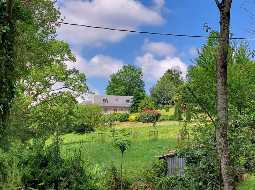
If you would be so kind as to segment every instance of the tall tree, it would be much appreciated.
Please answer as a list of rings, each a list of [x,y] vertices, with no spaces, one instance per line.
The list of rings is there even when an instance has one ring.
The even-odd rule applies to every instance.
[[[228,134],[230,154],[230,160],[236,184],[240,169],[245,170],[250,168],[245,166],[252,161],[253,156],[246,156],[254,153],[246,148],[247,153],[244,153],[243,147],[248,147],[253,141],[250,135],[244,136],[244,134],[254,134],[252,127],[249,128],[244,126],[254,126],[254,112],[255,108],[254,99],[255,86],[254,85],[255,69],[255,63],[253,59],[252,51],[248,49],[246,44],[237,45],[233,43],[229,48],[228,65],[228,87],[229,123]],[[181,95],[184,101],[192,110],[200,113],[208,112],[214,122],[217,113],[216,108],[216,66],[218,53],[219,41],[217,37],[219,33],[213,32],[208,39],[208,43],[203,46],[195,63],[188,71],[187,84],[186,82]],[[210,124],[208,126],[207,119],[202,121],[205,123],[204,131],[203,129],[200,134],[195,136],[201,139],[207,138],[206,143],[211,143],[211,147],[209,150],[207,145],[203,151],[199,145],[195,149],[192,143],[190,149],[200,152],[211,150],[206,153],[207,157],[206,162],[210,159],[214,161],[207,164],[209,165],[213,164],[214,166],[205,171],[204,167],[200,168],[204,172],[198,172],[198,166],[204,158],[200,157],[197,161],[197,166],[196,164],[192,170],[197,174],[191,176],[200,184],[205,184],[201,187],[218,186],[219,188],[222,184],[220,179],[221,173],[219,169],[219,159],[215,159],[218,154],[216,144],[215,129],[210,127],[212,126],[211,119],[209,120]],[[209,179],[211,177],[203,178],[204,182],[200,180],[205,175],[209,175],[217,180]],[[207,131],[211,130],[211,134],[206,137]],[[240,141],[241,137],[245,139],[245,143]],[[208,182],[208,180],[213,180],[213,183]],[[236,137],[233,133],[239,134]],[[240,157],[239,154],[246,155]],[[199,142],[204,145],[205,142]],[[195,163],[191,158],[193,164]],[[215,126],[217,126],[215,121]]]
[[[6,133],[7,123],[7,119],[9,120],[10,111],[20,114],[27,112],[27,109],[41,101],[46,99],[57,92],[57,86],[61,87],[61,90],[65,89],[76,94],[86,90],[85,76],[76,70],[68,70],[65,61],[75,62],[75,58],[72,54],[68,44],[56,39],[56,31],[60,17],[60,13],[56,6],[56,1],[46,0],[36,0],[32,1],[22,0],[7,0],[5,1],[0,1],[0,78],[0,125],[1,129],[0,136],[1,140],[1,134]],[[13,102],[19,110],[12,109]],[[6,144],[1,142],[1,145]],[[2,135],[6,137],[8,135]]]
[[[11,102],[14,97],[15,91],[14,93],[15,85],[15,65],[14,56],[15,58],[14,49],[14,42],[16,31],[16,27],[17,15],[14,13],[13,15],[13,9],[17,7],[15,0],[9,0],[7,1],[1,1],[0,4],[0,91],[1,89],[0,98],[0,137],[2,140],[2,135],[6,127],[6,122],[8,118]]]
[[[179,88],[183,82],[180,75],[181,74],[180,71],[168,69],[164,74],[157,82],[155,86],[151,89],[151,96],[153,100],[154,100],[158,107],[164,106],[172,104],[174,98]]]
[[[227,64],[229,45],[230,25],[230,21],[232,0],[215,0],[215,1],[220,13],[220,23],[219,48],[217,66],[217,80],[216,84],[217,92],[217,101],[216,105],[217,109],[217,123],[216,136],[218,153],[220,160],[221,168],[221,172],[223,180],[224,185],[224,189],[231,190],[235,189],[231,168],[230,161],[228,142],[228,109],[227,72],[228,64]]]
[[[123,68],[116,73],[112,75],[108,85],[106,89],[106,94],[111,95],[129,96],[133,96],[133,103],[131,107],[131,111],[133,112],[137,112],[138,111],[139,103],[144,99],[145,95],[145,91],[144,87],[145,85],[143,80],[142,79],[143,75],[141,69],[134,67],[136,66],[130,65],[124,65]]]

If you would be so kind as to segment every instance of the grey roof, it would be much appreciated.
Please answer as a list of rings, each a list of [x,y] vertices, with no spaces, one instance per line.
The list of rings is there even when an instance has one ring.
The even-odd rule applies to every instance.
[[[99,105],[103,107],[129,107],[133,104],[132,103],[133,96],[124,96],[106,95],[90,95],[90,99],[84,102],[91,103]]]

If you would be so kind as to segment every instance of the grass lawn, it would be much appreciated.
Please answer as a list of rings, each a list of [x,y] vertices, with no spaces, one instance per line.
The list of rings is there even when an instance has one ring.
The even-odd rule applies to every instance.
[[[174,149],[176,146],[176,136],[180,127],[178,122],[170,121],[166,121],[162,122],[159,122],[157,127],[158,131],[158,137],[148,135],[152,133],[153,129],[150,124],[147,124],[135,122],[130,122],[118,123],[114,128],[117,130],[124,130],[129,133],[129,137],[131,141],[131,147],[126,151],[125,156],[124,167],[125,173],[131,176],[139,176],[139,174],[144,168],[148,167],[153,160],[157,159],[157,155],[158,156],[164,153],[170,149]],[[113,147],[112,142],[112,134],[111,129],[102,128],[97,130],[96,133],[86,134],[82,135],[76,134],[68,134],[63,136],[63,142],[62,151],[65,156],[71,156],[76,151],[81,151],[82,157],[87,160],[94,164],[98,164],[104,167],[110,166],[112,163],[119,167],[120,161],[121,156],[119,151]],[[83,144],[78,142],[83,141]]]
[[[237,190],[255,190],[255,176],[250,176],[247,180],[243,182],[238,186]]]

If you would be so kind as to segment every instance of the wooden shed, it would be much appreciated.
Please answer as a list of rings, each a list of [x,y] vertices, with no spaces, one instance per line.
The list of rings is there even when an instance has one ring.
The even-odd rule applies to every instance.
[[[185,163],[185,158],[180,157],[178,156],[176,151],[174,149],[166,154],[159,157],[159,159],[162,159],[166,161],[167,162],[168,170],[168,175],[171,176],[182,176],[184,175]]]

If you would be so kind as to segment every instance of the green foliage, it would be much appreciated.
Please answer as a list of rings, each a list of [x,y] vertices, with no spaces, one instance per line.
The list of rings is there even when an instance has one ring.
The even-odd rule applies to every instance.
[[[14,189],[20,185],[20,172],[17,167],[17,166],[19,162],[18,155],[21,155],[22,149],[23,147],[19,149],[18,148],[14,148],[11,150],[7,152],[0,149],[0,189]]]
[[[139,113],[133,113],[129,115],[128,121],[133,122],[140,120],[139,119]]]
[[[2,184],[6,182],[7,181],[8,171],[9,167],[8,169],[8,163],[6,157],[6,155],[5,154],[1,154],[0,161],[0,169],[1,173],[0,174],[0,183]]]
[[[110,115],[114,118],[114,121],[124,122],[128,121],[129,115],[128,113],[114,113]]]
[[[111,165],[111,167],[107,168],[106,175],[106,181],[107,189],[112,190],[120,190],[121,188],[121,181],[123,185],[123,189],[128,189],[130,185],[130,182],[125,178],[121,180],[120,172],[118,170],[114,165]]]
[[[156,107],[154,102],[151,97],[146,96],[139,104],[139,106],[138,111],[141,112],[147,109],[155,109],[155,107]]]
[[[34,143],[34,145],[28,149],[24,156],[21,160],[19,166],[22,173],[21,181],[25,189],[33,188],[34,189],[77,189],[93,190],[98,189],[91,183],[89,173],[85,170],[83,161],[80,159],[79,155],[75,155],[72,159],[68,159],[64,160],[60,155],[59,149],[59,145],[54,143],[48,147],[44,148],[44,143],[39,141]]]
[[[132,104],[130,112],[137,112],[139,103],[142,101],[145,96],[144,83],[142,79],[142,73],[141,69],[134,67],[136,66],[128,65],[124,65],[123,68],[116,73],[112,75],[108,85],[106,89],[106,93],[109,95],[131,96],[133,96]]]
[[[178,176],[167,176],[168,171],[167,162],[164,160],[156,160],[158,161],[154,161],[151,166],[147,169],[145,171],[143,175],[143,180],[146,184],[150,184],[155,188],[153,189],[162,190],[170,190],[168,189],[178,190],[182,189],[185,190],[189,190],[187,189],[193,190],[189,183],[188,182],[187,178]]]
[[[37,105],[31,108],[30,117],[28,122],[26,123],[33,129],[34,135],[34,137],[44,137],[46,138],[53,134],[57,132],[60,133],[65,131],[65,126],[71,125],[74,121],[74,109],[77,103],[75,99],[70,93],[66,92],[62,92],[62,93],[56,95],[51,97],[51,98],[46,101],[43,101]]]
[[[200,53],[193,66],[189,69],[188,74],[188,80],[184,87],[182,91],[182,97],[184,98],[184,102],[188,103],[193,106],[193,111],[204,112],[205,107],[211,115],[215,115],[216,111],[216,79],[215,81],[216,69],[217,55],[218,45],[217,40],[213,39],[209,39],[207,44],[204,45]],[[254,95],[255,87],[253,83],[255,75],[255,65],[253,60],[253,52],[249,50],[246,44],[237,45],[231,44],[230,51],[228,61],[228,81],[229,107],[231,107],[232,111],[236,111],[240,114],[245,114],[249,115],[252,109],[254,111]],[[195,98],[190,91],[196,96]]]
[[[141,113],[140,113],[139,117],[139,121],[145,123],[155,123],[159,120],[160,116],[161,115],[159,111],[153,110],[145,110]]]
[[[129,114],[127,113],[112,113],[110,114],[103,114],[101,118],[101,124],[104,126],[110,127],[112,126],[114,122],[118,121],[119,122],[124,122],[128,121],[129,118]]]
[[[131,147],[125,152],[124,163],[124,174],[133,179],[139,177],[145,168],[151,165],[151,162],[158,156],[164,153],[170,149],[175,149],[177,145],[176,137],[179,130],[179,126],[177,122],[166,122],[158,123],[157,129],[158,133],[158,139],[154,141],[149,138],[148,131],[152,124],[143,123],[139,122],[131,122],[127,123],[116,123],[113,128],[110,127],[106,128],[98,128],[97,131],[98,133],[92,133],[80,135],[81,134],[67,134],[63,136],[63,144],[62,149],[65,154],[66,151],[69,156],[69,151],[79,148],[82,150],[82,157],[90,161],[95,165],[98,164],[101,166],[110,166],[113,161],[114,165],[119,167],[121,162],[121,158],[120,151],[113,146],[113,142],[114,138],[119,136],[123,136],[131,141]],[[99,133],[104,133],[103,134],[104,141],[102,141],[102,137]],[[112,129],[115,129],[114,137],[113,139],[113,134]],[[80,144],[79,141],[83,141],[85,143]],[[122,132],[123,128],[126,131]]]
[[[186,145],[180,149],[180,154],[186,158],[186,165],[185,176],[190,183],[190,186],[196,189],[219,189],[222,183],[220,175],[219,164],[217,153],[215,135],[215,128],[211,124],[207,125],[196,126],[193,130],[193,138],[191,142],[186,143]],[[253,137],[253,129],[247,128],[243,128],[240,126],[235,126],[231,125],[229,129],[229,138],[230,160],[233,167],[232,175],[234,176],[236,184],[240,180],[245,173],[251,173],[255,171],[254,164],[255,159],[255,155]]]
[[[15,83],[15,98],[7,101],[12,104],[10,111],[9,126],[6,132],[9,139],[18,138],[24,142],[28,140],[34,135],[43,135],[42,129],[47,130],[46,135],[55,130],[56,128],[53,118],[47,118],[47,114],[53,116],[53,112],[47,102],[51,104],[56,100],[59,108],[62,106],[57,97],[63,96],[61,91],[65,90],[69,92],[73,98],[86,91],[87,89],[85,76],[74,69],[67,69],[66,61],[74,62],[75,58],[71,52],[68,44],[62,41],[56,40],[56,28],[60,17],[60,13],[55,4],[57,2],[48,0],[45,1],[39,0],[33,1],[15,1],[14,9],[13,13],[19,15],[15,28],[14,50],[15,60],[15,73],[7,75],[12,78],[12,82]],[[67,99],[66,101],[61,108],[68,110],[67,113],[72,115],[71,112],[74,102],[72,97],[69,103]],[[60,108],[62,116],[61,119],[66,118],[64,112]],[[61,126],[69,125],[70,121],[64,124]],[[71,121],[71,117],[67,116],[68,120]],[[36,121],[37,117],[41,121]],[[5,76],[1,74],[0,76]]]
[[[207,125],[205,126],[199,126],[193,129],[193,133],[192,136],[194,137],[190,143],[187,143],[187,147],[182,147],[180,151],[182,156],[186,158],[186,163],[185,176],[189,182],[189,186],[195,189],[209,189],[207,190],[219,189],[221,183],[219,166],[219,162],[216,148],[215,131],[212,125]]]
[[[158,107],[162,107],[168,105],[172,105],[174,102],[174,97],[175,97],[179,87],[183,84],[183,82],[180,75],[182,74],[179,71],[175,70],[167,70],[162,77],[158,80],[156,85],[151,89],[151,96],[154,101]]]
[[[17,79],[18,75],[16,68],[19,63],[16,59],[15,43],[15,39],[17,34],[16,25],[18,21],[23,21],[22,14],[26,12],[21,5],[19,1],[1,1],[0,4],[0,68],[1,66],[0,73],[0,87],[1,91],[0,98],[0,140],[3,142],[0,142],[1,146],[4,147],[3,144],[6,144],[7,140],[5,131],[8,124],[9,114],[11,107],[12,102],[15,96],[15,83]]]
[[[101,123],[102,111],[100,107],[96,105],[85,105],[77,104],[74,109],[74,114],[73,118],[74,122],[73,121],[73,126],[67,126],[67,131],[69,127],[74,131],[80,133],[90,132],[95,130],[96,127],[100,126]]]
[[[208,43],[204,45],[195,63],[188,72],[187,82],[181,90],[181,101],[177,102],[176,106],[179,116],[187,121],[191,120],[191,116],[188,112],[198,113],[197,118],[205,117],[202,121],[197,121],[200,126],[192,129],[192,141],[186,144],[186,148],[180,147],[182,155],[186,157],[186,167],[185,176],[194,189],[220,189],[222,183],[220,173],[220,166],[218,158],[218,153],[216,149],[215,128],[210,122],[208,125],[208,114],[213,118],[216,114],[216,82],[215,78],[218,47],[218,42],[213,38],[209,38]],[[253,162],[254,164],[254,150],[250,147],[254,146],[253,135],[255,130],[251,128],[254,122],[253,114],[254,112],[254,86],[251,82],[254,78],[255,67],[252,53],[245,44],[238,45],[232,44],[229,48],[228,67],[229,121],[228,138],[230,153],[230,160],[232,168],[231,173],[237,182],[241,179],[244,173],[254,172]],[[183,108],[188,111],[183,113]],[[216,35],[213,32],[211,36]]]
[[[238,185],[237,189],[240,190],[251,190],[254,186],[255,188],[255,176],[254,175],[252,176],[248,176],[248,180],[247,178],[245,181]]]
[[[177,121],[179,121],[183,120],[187,122],[190,122],[192,118],[192,111],[190,107],[192,107],[187,103],[186,103],[184,98],[180,95],[179,95],[175,97],[175,105],[174,116]]]
[[[157,160],[153,162],[150,167],[145,170],[143,174],[144,181],[148,184],[153,184],[155,187],[161,180],[161,179],[167,176],[167,162],[163,160]]]
[[[190,183],[189,185],[184,177],[174,176],[169,176],[167,177],[161,178],[161,179],[157,185],[156,188],[158,190],[170,190],[168,189],[175,190],[189,190],[187,189],[193,190],[193,189],[190,185]]]
[[[123,155],[125,151],[129,148],[131,144],[130,140],[127,140],[129,139],[122,137],[124,136],[118,136],[118,137],[114,139],[114,147],[116,147],[121,153]]]
[[[94,132],[95,130],[95,128],[90,125],[83,123],[79,124],[75,124],[71,129],[67,129],[67,132],[75,132],[80,134]]]
[[[112,127],[112,126],[115,121],[115,117],[112,116],[112,114],[103,114],[101,118],[101,125],[104,126],[108,127]]]

